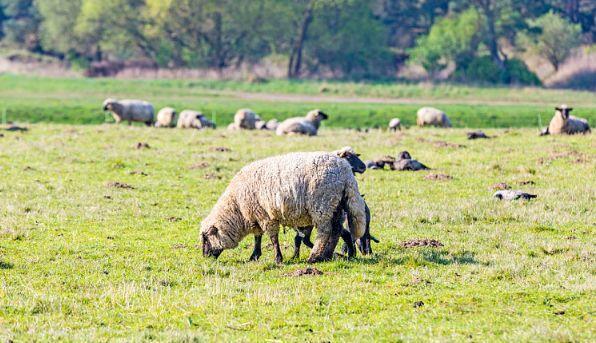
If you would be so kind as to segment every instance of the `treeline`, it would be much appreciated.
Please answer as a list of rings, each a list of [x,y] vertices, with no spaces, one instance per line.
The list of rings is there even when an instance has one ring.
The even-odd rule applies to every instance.
[[[592,44],[596,37],[596,2],[592,0],[544,0],[526,1],[504,0],[164,0],[0,0],[0,46],[17,48],[62,59],[84,68],[101,61],[145,61],[162,68],[213,68],[218,70],[265,62],[270,60],[284,63],[289,78],[313,75],[329,75],[348,78],[387,78],[395,76],[396,70],[407,63],[421,65],[432,78],[451,66],[455,68],[452,79],[528,83],[539,82],[521,61],[513,58],[518,52],[531,50],[549,61],[556,70],[573,48],[582,42]]]

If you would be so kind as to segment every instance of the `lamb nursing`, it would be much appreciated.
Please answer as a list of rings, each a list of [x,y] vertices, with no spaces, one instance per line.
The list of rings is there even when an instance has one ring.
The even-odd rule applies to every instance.
[[[223,250],[235,248],[241,240],[251,233],[255,235],[255,243],[261,240],[261,236],[265,233],[269,235],[275,250],[275,260],[279,263],[283,260],[278,238],[280,226],[291,227],[317,227],[317,236],[308,261],[317,262],[331,258],[337,241],[332,238],[339,236],[342,229],[343,213],[347,211],[350,233],[354,239],[360,238],[365,232],[366,225],[365,204],[358,190],[358,186],[350,165],[346,160],[331,152],[312,152],[308,153],[293,153],[269,158],[254,162],[245,167],[234,177],[209,214],[201,223],[202,249],[205,256],[219,256]]]

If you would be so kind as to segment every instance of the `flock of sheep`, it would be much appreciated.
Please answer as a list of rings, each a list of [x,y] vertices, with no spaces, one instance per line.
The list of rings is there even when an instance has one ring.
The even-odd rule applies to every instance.
[[[357,245],[363,254],[372,253],[371,241],[377,241],[370,233],[370,210],[359,191],[355,175],[369,169],[383,168],[388,163],[393,170],[419,170],[428,168],[412,158],[408,152],[402,152],[398,159],[363,162],[351,147],[332,152],[303,152],[271,157],[251,163],[240,170],[234,177],[209,214],[201,223],[202,250],[205,256],[218,257],[224,250],[235,248],[244,237],[253,234],[255,245],[250,260],[257,260],[261,255],[261,241],[264,234],[269,235],[275,251],[275,262],[280,263],[283,259],[278,238],[280,227],[290,227],[296,230],[294,257],[298,257],[302,243],[312,248],[308,262],[315,262],[332,259],[340,237],[344,242],[343,251],[350,257],[355,255]],[[167,107],[160,110],[155,119],[153,106],[145,101],[107,99],[103,105],[104,110],[110,111],[116,121],[142,122],[149,126],[204,129],[216,127],[198,111],[184,110],[178,116],[174,109]],[[227,127],[231,130],[271,130],[280,135],[298,134],[312,136],[317,135],[321,121],[328,119],[328,115],[319,110],[310,111],[305,117],[288,118],[279,124],[276,120],[264,121],[254,112],[248,109],[241,109],[234,115],[234,122]],[[549,125],[541,134],[574,134],[591,132],[587,120],[569,115],[573,108],[562,105],[555,108],[555,114]],[[432,107],[423,107],[417,113],[417,126],[451,127],[451,122],[444,112]],[[504,193],[502,191],[494,197],[509,200],[521,198],[529,199],[536,196]],[[389,130],[401,130],[401,122],[397,117],[389,122]],[[309,241],[314,226],[318,229],[314,244]],[[343,224],[347,220],[349,231],[344,229]]]

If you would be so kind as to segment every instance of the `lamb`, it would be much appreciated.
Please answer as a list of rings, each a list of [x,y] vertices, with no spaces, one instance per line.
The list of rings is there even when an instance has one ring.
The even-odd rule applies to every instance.
[[[578,118],[569,114],[574,109],[564,104],[555,108],[555,114],[550,123],[545,133],[546,134],[567,134],[571,135],[576,134],[586,134],[591,132],[591,130],[587,120],[582,118]]]
[[[190,110],[185,110],[180,113],[177,124],[177,128],[193,128],[197,129],[210,128],[215,128],[215,124],[206,118],[204,116],[201,112]]]
[[[152,126],[154,121],[154,107],[149,103],[145,101],[128,99],[124,100],[118,100],[109,98],[104,101],[103,106],[103,111],[110,111],[117,124],[124,120],[130,125],[132,121],[145,123],[148,126]]]
[[[279,227],[300,227],[315,226],[318,230],[314,246],[308,261],[312,263],[331,258],[337,242],[332,237],[340,235],[342,228],[341,224],[344,210],[348,213],[348,220],[351,236],[356,239],[362,237],[365,231],[365,204],[358,190],[358,185],[348,162],[334,153],[324,152],[304,152],[277,156],[254,162],[243,168],[232,180],[210,213],[201,223],[202,250],[205,256],[218,257],[224,250],[236,247],[243,238],[251,233],[255,235],[255,245],[260,247],[263,232],[269,235],[275,250],[275,261],[280,264],[283,259],[278,239]],[[261,250],[256,250],[250,260],[256,260],[261,256]]]
[[[519,200],[517,199],[529,200],[537,197],[537,195],[531,194],[517,190],[500,190],[496,192],[495,192],[493,196],[497,199],[502,200]]]
[[[276,130],[276,134],[282,136],[280,135],[299,134],[304,135],[313,136],[317,135],[320,125],[321,121],[328,119],[328,115],[324,113],[320,109],[316,109],[309,112],[306,117],[296,117],[287,119],[280,123]]]
[[[165,107],[160,110],[157,115],[157,119],[155,125],[155,127],[170,127],[174,126],[175,121],[176,117],[176,110],[173,108],[169,107]]]
[[[398,155],[398,159],[394,163],[390,165],[391,170],[405,171],[409,171],[428,170],[429,168],[416,160],[412,159],[411,155],[407,151],[403,151]]]
[[[438,109],[431,107],[421,107],[417,112],[417,125],[421,127],[425,126],[446,127],[451,127],[451,123],[449,119],[446,114],[442,111]]]
[[[395,132],[398,130],[402,131],[401,130],[401,122],[399,118],[394,118],[392,119],[391,119],[388,126],[389,126],[389,130]]]
[[[334,152],[338,156],[345,159],[350,165],[354,174],[357,173],[363,174],[366,170],[366,166],[359,157],[359,155],[350,147],[348,146]],[[312,226],[295,229],[297,233],[294,240],[294,254],[292,258],[295,259],[299,257],[300,251],[300,246],[302,242],[310,248],[314,245],[310,242],[310,238],[313,228]],[[349,232],[342,228],[341,236],[345,243],[343,250],[347,251],[349,257],[353,256],[355,251],[353,241]],[[364,207],[368,208],[366,202]],[[367,215],[370,216],[369,210]],[[369,217],[367,221],[371,221]],[[259,249],[256,246],[255,249]]]

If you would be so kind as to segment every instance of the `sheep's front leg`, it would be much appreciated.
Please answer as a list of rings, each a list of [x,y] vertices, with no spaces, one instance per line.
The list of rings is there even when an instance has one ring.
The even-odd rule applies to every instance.
[[[262,235],[255,235],[254,239],[255,239],[254,249],[252,255],[251,253],[250,261],[258,261],[258,260],[262,254],[261,246],[262,240]]]
[[[341,238],[343,239],[344,243],[342,250],[343,253],[347,253],[348,257],[354,257],[356,252],[355,246],[351,235],[349,231],[342,228],[341,233]]]
[[[275,252],[275,261],[277,264],[281,264],[283,260],[283,258],[279,242],[278,235],[279,232],[280,231],[276,230],[269,233]]]

